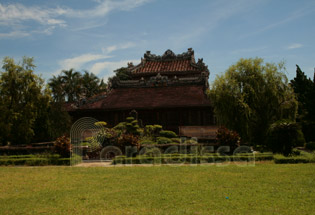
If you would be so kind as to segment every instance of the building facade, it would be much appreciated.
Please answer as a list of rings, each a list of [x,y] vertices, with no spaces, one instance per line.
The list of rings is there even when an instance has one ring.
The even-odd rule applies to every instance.
[[[209,126],[214,125],[214,120],[213,109],[210,101],[205,94],[209,87],[208,80],[210,73],[202,58],[195,62],[194,52],[191,48],[186,52],[176,55],[171,50],[167,50],[162,56],[151,54],[148,50],[144,55],[139,64],[135,65],[128,63],[128,69],[131,75],[131,80],[124,80],[114,79],[110,84],[108,92],[100,94],[91,98],[84,99],[78,104],[69,104],[67,107],[68,112],[76,119],[83,117],[93,117],[99,120],[108,122],[109,126],[114,126],[120,122],[124,121],[131,114],[138,118],[142,125],[157,124],[162,125],[164,129],[172,130],[178,133],[180,126]]]

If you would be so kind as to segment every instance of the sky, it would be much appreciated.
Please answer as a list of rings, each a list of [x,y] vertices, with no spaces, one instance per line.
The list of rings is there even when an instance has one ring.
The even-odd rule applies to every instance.
[[[289,80],[295,77],[296,63],[307,76],[313,78],[315,63],[315,0],[307,0],[182,0],[56,0],[52,1],[34,0],[0,0],[0,60],[7,56],[14,58],[17,62],[21,60],[23,56],[34,57],[36,67],[35,72],[43,77],[46,81],[63,70],[73,68],[78,71],[87,70],[106,80],[113,75],[113,70],[127,65],[127,62],[139,63],[145,52],[149,49],[153,54],[162,55],[168,48],[177,54],[185,53],[189,47],[194,49],[196,60],[201,57],[210,70],[210,86],[216,76],[224,73],[227,69],[241,58],[250,58],[261,57],[267,62],[277,63],[284,60],[286,64],[286,74]]]

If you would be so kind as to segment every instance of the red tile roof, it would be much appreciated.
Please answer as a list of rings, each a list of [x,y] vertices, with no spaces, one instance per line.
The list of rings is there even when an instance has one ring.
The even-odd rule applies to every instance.
[[[165,72],[185,72],[189,71],[191,72],[195,71],[197,72],[201,70],[197,67],[192,66],[191,61],[192,60],[176,60],[174,61],[151,61],[143,63],[144,65],[139,67],[132,71],[133,74],[146,73],[159,73],[163,74]]]
[[[204,86],[198,85],[193,85],[189,86],[176,86],[145,88],[120,88],[112,89],[107,95],[107,96],[97,101],[80,106],[79,109],[100,109],[104,110],[113,109],[123,109],[152,108],[175,107],[191,107],[210,106],[211,104],[209,100],[206,96],[204,92]]]
[[[195,62],[194,51],[190,48],[188,51],[178,55],[174,54],[171,50],[167,50],[162,56],[151,54],[149,50],[144,54],[144,58],[141,59],[141,63],[135,66],[131,64],[128,65],[131,72],[132,76],[142,76],[156,74],[160,73],[161,74],[169,74],[180,75],[184,73],[194,74],[198,73],[205,72],[209,73],[208,67],[204,64],[202,59],[198,59],[197,63]]]

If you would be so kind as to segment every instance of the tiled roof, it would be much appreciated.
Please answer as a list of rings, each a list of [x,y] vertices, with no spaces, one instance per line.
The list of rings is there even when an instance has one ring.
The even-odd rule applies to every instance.
[[[144,58],[141,59],[141,63],[135,66],[130,65],[129,69],[131,70],[131,74],[134,76],[149,75],[161,73],[159,74],[167,74],[172,73],[177,74],[188,73],[192,74],[193,73],[198,73],[205,72],[209,73],[207,66],[204,64],[202,59],[198,59],[196,64],[194,56],[194,51],[190,48],[188,51],[178,55],[174,54],[171,50],[167,50],[162,56],[151,54],[149,50],[144,54]]]
[[[193,67],[190,60],[177,60],[173,61],[151,61],[144,63],[144,65],[132,71],[134,74],[145,73],[159,73],[163,74],[165,72],[176,72],[199,71],[201,70],[197,67]]]
[[[206,96],[204,92],[204,87],[199,85],[192,85],[190,86],[173,86],[163,87],[141,88],[121,88],[113,89],[108,93],[106,97],[92,103],[88,103],[84,105],[81,105],[78,109],[84,110],[85,109],[100,109],[104,110],[115,109],[122,109],[153,108],[176,107],[191,107],[210,106],[211,104],[209,100]]]

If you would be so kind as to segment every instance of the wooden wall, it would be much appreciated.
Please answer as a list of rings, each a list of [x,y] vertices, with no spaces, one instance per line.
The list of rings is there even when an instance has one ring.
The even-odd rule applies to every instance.
[[[215,124],[214,120],[213,111],[211,107],[194,107],[192,108],[174,108],[152,109],[143,109],[139,110],[135,109],[138,114],[138,118],[142,125],[157,124],[162,125],[164,129],[172,130],[178,133],[179,132],[178,127],[181,126],[202,126],[213,125]],[[84,111],[78,111],[70,113],[73,117],[73,122],[82,117],[93,117],[101,121],[106,121],[111,128],[120,122],[125,121],[126,117],[130,116],[129,113],[133,110],[115,110],[111,111],[93,110],[88,110]]]

